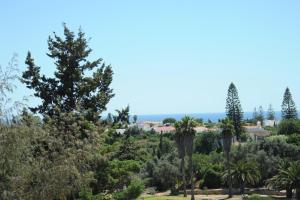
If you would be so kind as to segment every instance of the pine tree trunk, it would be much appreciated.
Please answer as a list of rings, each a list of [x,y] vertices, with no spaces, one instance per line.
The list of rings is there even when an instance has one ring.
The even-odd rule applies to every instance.
[[[182,179],[183,183],[184,197],[187,197],[186,184],[185,169],[184,165],[185,163],[184,155],[181,159],[181,167]]]
[[[194,183],[193,176],[194,178],[193,169],[192,154],[194,152],[190,152],[189,159],[189,167],[190,171],[191,187],[191,200],[195,200],[194,193]]]

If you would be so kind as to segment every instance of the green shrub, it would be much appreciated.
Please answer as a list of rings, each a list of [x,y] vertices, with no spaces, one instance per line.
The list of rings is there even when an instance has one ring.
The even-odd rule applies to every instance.
[[[242,142],[246,142],[251,138],[249,134],[250,133],[244,132],[242,132],[240,138]]]
[[[222,148],[221,140],[220,135],[218,132],[205,132],[198,134],[195,139],[195,152],[199,153],[208,154],[214,151],[220,152]]]
[[[292,144],[294,144],[300,146],[300,134],[291,134],[293,135],[289,135],[287,139],[287,143]]]
[[[103,194],[93,195],[91,189],[87,188],[85,188],[81,190],[79,194],[79,198],[76,200],[102,200],[104,199],[104,195]]]
[[[204,176],[203,181],[203,185],[201,185],[210,189],[213,189],[220,188],[220,187],[222,183],[222,179],[220,173],[219,173],[212,169],[208,169],[210,170],[207,170]]]
[[[290,135],[296,133],[300,134],[300,121],[298,120],[290,119],[288,120],[282,120],[279,125],[278,130],[278,134],[283,135]]]
[[[114,193],[112,197],[113,200],[129,200],[136,199],[141,195],[145,188],[143,182],[139,179],[133,179],[130,184],[126,189],[121,192]]]

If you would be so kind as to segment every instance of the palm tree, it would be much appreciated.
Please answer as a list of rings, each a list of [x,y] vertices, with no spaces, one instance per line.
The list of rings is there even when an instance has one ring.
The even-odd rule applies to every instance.
[[[188,196],[187,195],[186,188],[185,168],[185,153],[184,140],[184,136],[181,123],[180,121],[175,123],[176,132],[175,133],[175,141],[177,146],[179,158],[181,160],[180,165],[181,174],[183,183],[184,197]]]
[[[296,199],[300,200],[300,161],[297,161],[293,162],[289,163],[291,164],[284,163],[280,165],[279,164],[279,169],[277,174],[267,181],[268,186],[271,187],[278,189],[286,189],[286,194],[288,199],[292,198],[292,191],[295,187],[296,191]]]
[[[130,110],[129,106],[125,107],[125,108],[120,110],[116,110],[117,114],[117,116],[114,116],[114,123],[120,124],[122,128],[124,126],[125,126],[129,124],[129,118],[130,118],[129,114],[129,110]]]
[[[234,126],[232,125],[232,121],[227,118],[221,121],[221,130],[223,143],[223,147],[226,157],[226,163],[225,165],[227,169],[227,172],[228,176],[226,180],[227,180],[228,186],[228,194],[230,199],[232,196],[232,178],[231,173],[230,158],[230,154],[232,142],[232,138],[234,134]]]
[[[193,143],[195,135],[195,131],[194,129],[196,125],[196,123],[193,118],[186,116],[180,121],[175,124],[176,131],[175,138],[178,149],[179,155],[180,160],[181,158],[181,167],[180,165],[182,175],[184,190],[184,196],[187,197],[186,190],[185,170],[184,163],[185,163],[184,158],[187,152],[189,159],[189,167],[191,186],[191,200],[195,200],[194,193],[194,185],[193,176],[194,178],[193,169],[193,164],[192,160],[193,150]]]
[[[231,174],[229,174],[226,172],[224,173],[223,177],[231,176],[235,182],[236,183],[240,186],[240,193],[243,194],[244,194],[245,185],[248,184],[254,185],[254,184],[258,183],[261,177],[256,163],[255,161],[238,160],[235,164],[232,165]]]

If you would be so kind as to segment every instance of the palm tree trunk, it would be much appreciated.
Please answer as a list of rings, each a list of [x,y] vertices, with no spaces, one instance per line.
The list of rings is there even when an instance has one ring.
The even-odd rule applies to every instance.
[[[184,155],[181,159],[181,167],[182,179],[183,183],[184,197],[187,197],[186,184],[185,169],[184,165],[185,163]]]
[[[230,159],[230,153],[228,152],[226,152],[227,163],[228,175],[229,175],[228,178],[228,193],[230,199],[232,196],[232,179],[231,174]]]
[[[195,200],[194,193],[194,183],[193,176],[194,178],[193,169],[192,154],[193,153],[191,150],[189,157],[189,167],[190,171],[191,187],[191,200]]]
[[[245,187],[245,183],[243,182],[242,181],[240,191],[241,195],[244,194]]]

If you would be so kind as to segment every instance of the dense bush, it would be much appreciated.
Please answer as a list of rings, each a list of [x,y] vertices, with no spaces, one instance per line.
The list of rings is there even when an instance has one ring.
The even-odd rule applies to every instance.
[[[113,200],[130,200],[135,199],[141,195],[144,190],[144,185],[142,181],[138,179],[133,179],[130,184],[126,189],[121,192],[117,192],[112,195]]]
[[[222,181],[221,174],[212,169],[208,169],[205,173],[203,180],[203,186],[202,184],[201,188],[206,187],[210,189],[216,189],[221,187],[222,183]]]
[[[174,118],[166,118],[163,120],[163,124],[175,124],[176,123],[176,119]]]
[[[300,146],[300,134],[293,134],[289,135],[287,139],[287,143],[292,144],[299,146]]]
[[[174,188],[176,184],[176,182],[179,176],[179,172],[178,167],[173,165],[166,161],[160,161],[154,169],[153,175],[154,181],[159,191],[165,191],[165,190]]]
[[[279,125],[278,128],[278,134],[285,135],[290,135],[295,133],[300,134],[300,120],[290,119],[286,120],[282,120]]]
[[[201,133],[196,136],[194,144],[196,153],[201,153],[208,154],[213,151],[217,151],[220,152],[222,148],[220,134],[216,132],[204,132],[202,133]]]

